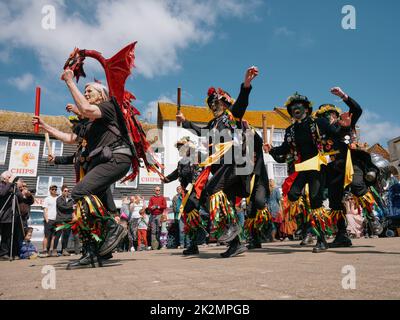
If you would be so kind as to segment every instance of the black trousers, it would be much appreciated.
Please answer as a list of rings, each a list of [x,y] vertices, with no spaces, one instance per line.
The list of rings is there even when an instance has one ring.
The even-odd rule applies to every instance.
[[[257,210],[261,210],[265,208],[266,206],[266,197],[268,193],[268,183],[263,183],[262,179],[255,182],[255,183],[247,210],[249,219],[250,218],[254,218],[256,216]]]
[[[345,164],[345,160],[338,160],[328,164],[326,172],[326,182],[328,189],[329,205],[332,210],[344,210],[343,200],[344,192]],[[365,195],[368,191],[368,187],[365,182],[364,177],[364,173],[360,166],[356,163],[353,163],[353,167],[354,171],[353,180],[350,186],[350,190],[354,196],[359,197]]]
[[[324,173],[320,171],[311,170],[309,171],[303,171],[299,173],[294,182],[288,194],[288,197],[290,201],[294,202],[298,200],[302,194],[305,186],[308,182],[309,187],[309,191],[310,203],[311,209],[316,209],[322,207],[323,198],[322,196],[324,185]]]
[[[94,195],[98,196],[108,210],[112,211],[115,207],[110,188],[112,184],[121,179],[128,173],[131,164],[129,156],[122,155],[118,155],[118,158],[113,157],[109,162],[99,164],[92,168],[89,167],[88,173],[85,176],[73,189],[71,196],[75,202],[87,195]]]
[[[0,256],[10,255],[11,251],[11,247],[12,227],[12,222],[8,223],[0,223],[0,233],[1,237],[0,248]],[[20,248],[20,244],[23,240],[23,231],[20,222],[17,218],[14,226],[13,245],[13,256],[19,256]]]
[[[54,248],[56,251],[60,237],[62,237],[61,243],[62,247],[62,250],[66,250],[68,246],[68,241],[71,233],[71,229],[62,229],[64,230],[60,230],[56,231],[54,241]]]

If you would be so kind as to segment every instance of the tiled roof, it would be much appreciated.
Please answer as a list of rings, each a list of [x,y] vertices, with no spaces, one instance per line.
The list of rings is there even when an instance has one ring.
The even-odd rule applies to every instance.
[[[388,151],[378,143],[376,143],[368,149],[368,152],[371,153],[375,153],[380,155],[387,160],[391,159],[390,158],[390,155]]]
[[[268,127],[275,126],[275,128],[284,129],[291,125],[290,118],[285,108],[274,108],[274,110],[267,110],[257,111],[249,110],[245,113],[244,118],[246,120],[253,126],[258,128],[262,128],[262,115],[266,113],[267,125]],[[199,123],[208,123],[212,118],[212,114],[208,108],[195,106],[186,106],[181,106],[181,111],[187,120]],[[158,124],[160,128],[163,121],[175,121],[176,115],[177,105],[173,103],[159,102],[158,105]]]
[[[34,114],[30,113],[17,112],[4,110],[0,110],[0,131],[20,133],[34,133],[34,128],[31,122]],[[62,116],[55,116],[41,115],[41,117],[45,122],[61,131],[66,132],[71,132],[71,126],[69,121],[66,117]]]
[[[34,133],[34,128],[31,122],[32,121],[33,113],[14,112],[15,111],[0,110],[0,131],[6,132],[23,133]],[[57,116],[41,115],[41,117],[45,122],[59,130],[63,132],[71,132],[71,125],[67,117],[63,116]],[[148,130],[157,128],[156,124],[151,124],[142,122],[143,131],[147,132]],[[42,130],[39,132],[43,133]]]

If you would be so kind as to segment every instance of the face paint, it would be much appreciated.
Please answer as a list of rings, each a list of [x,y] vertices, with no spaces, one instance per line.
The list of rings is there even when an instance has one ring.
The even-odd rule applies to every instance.
[[[218,100],[215,100],[210,107],[210,108],[213,113],[214,117],[217,117],[221,115],[224,111],[226,107],[224,103]]]
[[[291,111],[292,117],[296,119],[297,120],[299,120],[303,118],[305,114],[305,107],[302,105],[298,104],[291,106]]]

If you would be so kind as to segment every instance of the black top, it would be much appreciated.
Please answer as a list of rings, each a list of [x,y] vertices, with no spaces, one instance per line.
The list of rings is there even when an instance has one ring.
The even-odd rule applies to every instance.
[[[198,136],[201,136],[201,130],[203,129],[207,130],[209,137],[209,155],[213,154],[214,150],[213,147],[216,141],[216,137],[219,137],[219,142],[226,142],[233,139],[232,134],[232,128],[228,117],[225,112],[221,115],[213,119],[203,128],[196,125],[189,121],[184,121],[181,126],[186,129],[190,129],[194,131]],[[242,119],[245,113],[248,106],[249,99],[249,95],[251,91],[252,87],[246,88],[242,82],[239,95],[235,102],[229,109],[229,110],[235,118]],[[214,173],[220,166],[224,164],[224,156],[222,156],[219,164],[212,165],[212,172]],[[241,129],[241,122],[236,120],[236,125],[238,129]],[[219,134],[217,136],[215,131],[221,132],[225,129],[227,134]],[[232,153],[231,158],[232,158],[231,162],[236,162]],[[245,148],[245,144],[242,145],[241,148]],[[238,148],[235,145],[234,148]]]
[[[11,199],[6,203],[7,199],[12,195],[14,184],[2,182],[0,182],[0,210],[5,204],[5,206],[2,212],[0,212],[0,223],[12,223],[12,203]],[[30,199],[25,198],[18,188],[14,188],[16,189],[16,194],[19,204],[25,203],[29,205],[33,204],[33,197],[29,198]],[[18,214],[18,210],[16,210],[15,215],[15,222],[18,217],[19,220]]]
[[[120,140],[122,145],[121,138],[117,136],[108,129],[108,126],[111,125],[119,128],[115,107],[111,102],[107,101],[102,103],[98,106],[101,111],[102,117],[93,121],[88,122],[85,132],[85,138],[87,141],[87,147],[88,153],[99,147],[109,146],[113,144],[117,145]]]
[[[345,158],[347,153],[348,145],[344,142],[346,136],[352,136],[352,131],[355,131],[357,123],[362,114],[362,109],[358,103],[349,96],[345,102],[349,108],[349,112],[352,116],[351,121],[351,126],[346,128],[347,127],[340,127],[338,123],[334,124],[336,130],[340,131],[339,135],[334,140],[334,149],[340,151],[340,154],[335,158]]]
[[[337,128],[330,125],[328,120],[324,118],[318,118],[314,120],[309,116],[302,121],[294,123],[286,129],[285,136],[285,140],[281,146],[272,148],[270,151],[271,156],[274,158],[279,156],[288,154],[290,151],[290,132],[292,127],[294,127],[295,136],[296,150],[299,155],[302,162],[314,157],[318,154],[318,149],[317,144],[312,135],[311,128],[311,121],[315,121],[319,131],[320,136],[332,137],[337,137],[339,133]]]
[[[63,196],[59,196],[56,201],[57,206],[57,210],[56,221],[59,222],[67,222],[71,220],[72,219],[73,207],[73,201],[70,197],[67,201]]]

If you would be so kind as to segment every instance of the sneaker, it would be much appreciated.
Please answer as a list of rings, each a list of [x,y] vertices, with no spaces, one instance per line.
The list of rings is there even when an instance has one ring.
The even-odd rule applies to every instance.
[[[49,254],[49,257],[58,257],[59,256],[57,250],[53,249],[55,250],[51,250]]]
[[[328,248],[328,243],[327,245],[326,241],[317,241],[317,243],[315,247],[314,247],[312,251],[313,253],[317,253],[326,252]]]
[[[134,247],[131,247],[130,250],[131,252],[135,252],[136,251]]]
[[[65,249],[63,249],[62,252],[62,256],[70,256],[71,254]]]
[[[314,242],[312,235],[308,233],[305,238],[301,241],[300,245],[302,246],[309,245],[313,244]]]
[[[45,258],[49,257],[49,255],[46,251],[44,252],[43,252],[39,254],[38,255],[39,258]]]
[[[11,258],[7,255],[2,255],[4,256],[0,256],[0,260],[2,261],[6,261],[10,259]]]
[[[149,246],[147,248],[148,251],[152,250],[152,248],[153,247]]]

